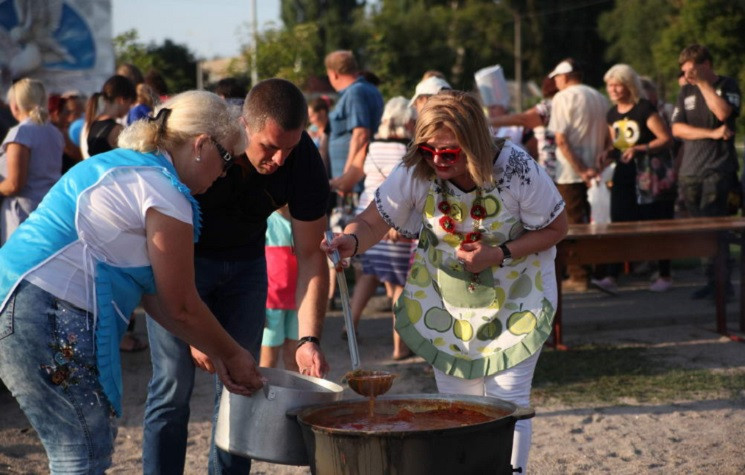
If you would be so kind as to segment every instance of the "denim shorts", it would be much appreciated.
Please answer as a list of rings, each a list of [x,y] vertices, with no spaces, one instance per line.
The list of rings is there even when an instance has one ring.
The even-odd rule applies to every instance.
[[[102,473],[110,466],[116,432],[114,412],[99,383],[95,351],[93,315],[62,300],[26,281],[21,281],[0,314],[0,377],[15,398],[42,441],[48,457],[51,472]]]

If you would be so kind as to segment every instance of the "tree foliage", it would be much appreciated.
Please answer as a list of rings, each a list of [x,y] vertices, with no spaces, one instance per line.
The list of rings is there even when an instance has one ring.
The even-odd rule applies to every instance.
[[[658,82],[663,79],[652,51],[652,46],[659,43],[662,33],[672,20],[675,9],[670,0],[628,0],[619,3],[611,10],[602,14],[598,22],[598,29],[601,36],[608,44],[605,54],[605,59],[612,63],[624,63],[630,65],[640,74],[649,76]]]
[[[259,80],[274,77],[280,77],[291,81],[301,86],[305,85],[312,76],[324,76],[323,57],[319,52],[318,44],[320,41],[318,33],[318,27],[312,23],[300,23],[295,25],[290,29],[270,29],[259,35],[257,43],[257,70]],[[248,65],[246,73],[250,75],[251,71],[250,50],[244,50],[245,64]]]
[[[126,63],[134,64],[144,73],[154,70],[161,74],[165,80],[170,94],[196,88],[196,61],[193,54],[187,46],[175,43],[167,38],[162,44],[150,43],[146,45],[138,41],[138,35],[136,30],[130,30],[113,38],[117,64]]]

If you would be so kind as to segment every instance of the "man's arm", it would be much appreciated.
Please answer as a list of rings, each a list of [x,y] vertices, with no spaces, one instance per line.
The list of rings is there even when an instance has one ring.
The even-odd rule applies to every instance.
[[[672,132],[675,137],[679,139],[688,140],[713,139],[714,140],[727,140],[732,137],[733,132],[724,124],[714,129],[696,127],[682,122],[672,124]]]
[[[719,96],[710,82],[698,75],[696,75],[697,81],[693,84],[698,87],[699,90],[704,97],[704,101],[706,101],[706,105],[714,116],[721,122],[726,121],[732,113],[734,109],[730,103],[723,97]]]
[[[354,187],[364,176],[364,163],[371,135],[370,130],[364,127],[355,127],[352,132],[347,160],[345,164],[343,175],[330,181],[332,187],[344,192],[349,192],[353,191]]]
[[[292,223],[294,246],[298,264],[298,274],[296,300],[298,304],[299,337],[311,336],[321,338],[328,295],[329,277],[327,258],[320,248],[320,243],[326,228],[327,221],[325,215],[314,221],[303,221],[292,218]],[[310,376],[323,377],[328,371],[328,365],[318,346],[311,342],[303,344],[298,350],[296,357],[298,365],[301,370],[310,368]]]
[[[570,164],[577,174],[581,176],[584,181],[589,185],[589,180],[598,174],[593,168],[586,167],[582,162],[573,152],[564,134],[559,132],[555,132],[556,145]]]
[[[535,128],[544,125],[543,120],[536,107],[534,107],[524,112],[515,114],[489,117],[489,121],[493,127],[514,126],[521,126],[527,128]]]

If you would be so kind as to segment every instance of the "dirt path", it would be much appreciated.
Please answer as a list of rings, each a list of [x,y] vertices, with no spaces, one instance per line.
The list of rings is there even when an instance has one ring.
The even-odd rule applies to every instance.
[[[644,473],[700,473],[745,474],[745,392],[744,388],[736,398],[695,401],[675,400],[657,404],[641,404],[631,399],[615,406],[566,407],[555,405],[537,407],[529,472],[542,474],[591,473],[633,474]],[[692,368],[704,368],[711,371],[745,371],[745,346],[713,333],[713,310],[708,303],[691,303],[686,297],[689,290],[685,279],[679,278],[679,288],[663,296],[653,295],[631,287],[618,299],[610,299],[595,293],[568,295],[565,300],[566,342],[573,346],[585,343],[637,345],[650,349],[656,361]],[[390,359],[390,319],[384,311],[385,301],[379,298],[360,326],[362,366],[383,368],[400,374],[391,392],[403,394],[436,392],[434,381],[426,364],[417,357],[398,364]],[[125,381],[125,415],[121,421],[112,473],[141,473],[142,416],[150,369],[148,352],[124,355]],[[0,394],[0,473],[47,473],[45,454],[35,434],[11,397],[3,390]],[[186,473],[206,472],[212,401],[212,380],[202,373],[198,379],[193,399]],[[328,378],[338,381],[350,365],[346,344],[340,339],[341,318],[337,311],[329,314],[322,344],[333,369]],[[280,475],[309,473],[308,467],[292,467],[256,462],[251,473]],[[731,328],[738,326],[733,317],[729,322]]]

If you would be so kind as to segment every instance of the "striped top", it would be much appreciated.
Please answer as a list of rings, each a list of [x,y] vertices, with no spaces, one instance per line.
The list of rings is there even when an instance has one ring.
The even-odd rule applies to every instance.
[[[401,161],[407,150],[407,146],[403,141],[395,140],[377,140],[370,143],[363,170],[365,174],[364,189],[360,196],[357,212],[358,213],[365,209],[374,200],[375,192],[391,172]]]

